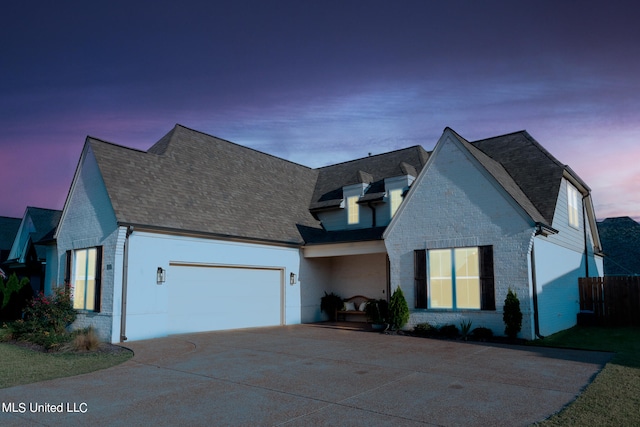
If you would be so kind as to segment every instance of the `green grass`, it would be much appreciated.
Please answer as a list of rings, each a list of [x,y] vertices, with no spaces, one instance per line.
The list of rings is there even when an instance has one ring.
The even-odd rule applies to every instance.
[[[544,340],[536,340],[531,344],[536,345],[616,352],[614,357],[576,400],[562,411],[537,425],[546,426],[583,426],[587,425],[610,426],[629,426],[640,425],[640,328],[575,327],[545,338]]]
[[[68,352],[54,353],[44,353],[6,343],[0,343],[0,384],[0,388],[4,388],[62,377],[67,377],[86,373],[110,367],[121,363],[132,357],[132,353],[127,351],[114,354],[108,353],[89,353],[85,354]]]

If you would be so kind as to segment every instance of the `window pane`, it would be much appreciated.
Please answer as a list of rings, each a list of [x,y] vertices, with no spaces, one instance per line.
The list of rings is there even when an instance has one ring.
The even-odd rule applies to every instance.
[[[74,309],[84,309],[84,301],[86,292],[85,288],[87,272],[86,273],[87,250],[79,250],[75,252],[74,280],[73,299],[73,305]]]
[[[435,308],[453,308],[453,302],[452,274],[451,265],[451,250],[433,250],[429,251],[429,261],[430,307]]]
[[[352,197],[348,197],[347,201],[348,217],[348,224],[355,224],[359,223],[359,206],[357,202],[359,198],[357,195]]]
[[[456,285],[456,308],[480,309],[480,289],[479,266],[479,261],[478,248],[461,248],[455,249]]]
[[[400,189],[395,189],[390,191],[390,198],[391,206],[390,204],[391,213],[391,217],[393,217],[394,216],[402,201],[402,190]]]

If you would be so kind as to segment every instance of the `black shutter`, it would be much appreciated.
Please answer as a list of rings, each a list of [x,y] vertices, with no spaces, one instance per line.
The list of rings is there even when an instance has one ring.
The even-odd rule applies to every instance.
[[[64,279],[64,284],[68,289],[71,285],[71,278],[72,256],[72,251],[67,249],[66,254],[65,264]]]
[[[94,312],[100,312],[101,304],[101,299],[102,265],[102,260],[103,246],[98,246],[96,252],[96,261],[95,294],[95,299]]]
[[[481,310],[496,310],[495,297],[495,292],[493,258],[493,246],[481,246],[479,249],[480,275],[481,297]]]
[[[415,308],[427,308],[428,293],[427,288],[426,250],[414,250],[414,276],[415,298]]]

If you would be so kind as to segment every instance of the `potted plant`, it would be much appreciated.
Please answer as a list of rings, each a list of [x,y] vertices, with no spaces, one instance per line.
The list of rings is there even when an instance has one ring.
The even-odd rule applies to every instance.
[[[342,309],[344,303],[342,298],[332,292],[329,295],[325,290],[325,295],[321,299],[321,311],[325,312],[329,317],[330,321],[336,321],[337,317],[337,311]]]
[[[368,301],[365,307],[365,312],[369,321],[371,321],[373,329],[378,330],[386,329],[388,327],[387,323],[388,319],[388,302],[384,299],[374,299]]]

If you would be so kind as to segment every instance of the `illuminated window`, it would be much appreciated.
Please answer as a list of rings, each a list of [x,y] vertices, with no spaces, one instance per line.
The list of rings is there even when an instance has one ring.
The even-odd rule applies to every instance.
[[[438,249],[429,251],[421,250],[416,250],[414,256],[416,308],[443,309],[470,309],[495,310],[493,267],[493,253],[491,245],[480,247]]]
[[[348,224],[359,224],[359,207],[358,203],[359,197],[357,196],[347,197]]]
[[[398,209],[402,201],[402,190],[400,189],[395,189],[390,191],[390,201],[391,217],[393,217]]]
[[[77,250],[73,252],[73,277],[72,281],[73,287],[73,305],[74,309],[94,311],[99,311],[101,268],[101,248],[89,248]]]
[[[569,225],[575,228],[579,228],[579,205],[580,203],[579,194],[576,188],[569,184],[567,184],[568,208],[568,221]]]

